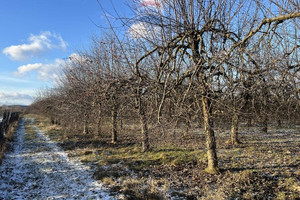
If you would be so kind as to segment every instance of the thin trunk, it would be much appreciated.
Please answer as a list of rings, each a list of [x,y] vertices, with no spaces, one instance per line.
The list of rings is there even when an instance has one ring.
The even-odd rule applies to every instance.
[[[213,127],[212,110],[211,103],[208,97],[204,96],[202,96],[202,107],[203,111],[204,127],[204,131],[206,138],[207,152],[208,162],[208,166],[205,170],[209,173],[216,173],[219,171],[218,167],[218,163],[216,149],[216,142]]]
[[[123,129],[123,121],[124,120],[120,119],[120,129]]]
[[[268,131],[268,118],[265,114],[263,122],[263,127],[262,131],[265,133],[269,132]]]
[[[180,128],[180,117],[178,118],[176,118],[175,123],[175,127],[176,129]]]
[[[69,128],[70,126],[74,128],[72,129],[77,131],[78,129],[78,123],[76,123],[76,119],[75,117],[72,121],[74,122],[72,123],[66,123],[66,127],[68,124]],[[71,128],[68,129],[71,130]]]
[[[158,108],[157,121],[158,124],[160,124],[160,119],[162,115],[162,110],[165,104],[167,93],[168,81],[171,75],[171,72],[169,72],[166,77],[165,83],[164,86],[163,95]]]
[[[170,99],[168,101],[168,111],[167,122],[171,122],[172,116],[172,103]]]
[[[292,123],[290,111],[288,109],[288,118],[287,122],[288,128],[291,128],[292,127]]]
[[[191,127],[190,121],[190,117],[187,117],[189,118],[185,120],[185,128],[184,135],[182,136],[186,137],[188,135],[189,131],[189,130]]]
[[[142,152],[145,152],[149,150],[150,148],[149,140],[149,136],[147,120],[145,112],[145,108],[143,104],[142,105],[142,100],[140,96],[138,99],[139,105],[138,110],[139,108],[139,114],[141,126],[142,136]]]
[[[139,85],[137,89],[136,103],[138,110],[138,112],[140,120],[141,129],[142,135],[142,152],[145,152],[149,150],[150,149],[149,138],[149,132],[148,128],[147,119],[145,111],[145,108],[146,106],[142,99],[142,91],[140,87],[143,79],[139,78]]]
[[[250,116],[247,120],[247,126],[249,129],[252,125],[252,118]]]
[[[157,117],[157,123],[160,124],[161,120],[162,111],[165,101],[165,92],[164,90],[163,96],[158,108]]]
[[[64,128],[63,134],[63,138],[66,139],[67,139],[67,135],[68,135],[69,128],[65,127],[67,128]]]
[[[112,115],[112,136],[111,140],[112,139],[111,141],[112,143],[116,143],[117,141],[117,112],[118,110],[116,105],[114,105],[114,107],[111,113]]]
[[[98,113],[97,129],[97,135],[100,136],[102,135],[102,128],[101,130],[102,124],[102,112],[100,107]]]
[[[262,131],[265,133],[269,132],[268,131],[268,113],[267,115],[268,111],[268,94],[269,96],[267,89],[265,85],[263,85],[263,127]],[[265,80],[262,81],[265,82]]]
[[[142,134],[142,152],[145,152],[149,150],[150,148],[149,139],[149,135],[147,121],[145,114],[143,110],[143,108],[141,108],[140,113],[140,118]]]
[[[88,126],[86,120],[83,125],[83,134],[88,134]]]
[[[83,134],[88,134],[89,133],[88,126],[88,114],[85,113],[84,116],[83,132]]]
[[[282,121],[279,119],[277,119],[277,127],[278,129],[282,127]]]
[[[240,142],[238,139],[238,122],[239,118],[237,114],[234,114],[232,118],[231,133],[231,143],[234,145],[241,143]]]

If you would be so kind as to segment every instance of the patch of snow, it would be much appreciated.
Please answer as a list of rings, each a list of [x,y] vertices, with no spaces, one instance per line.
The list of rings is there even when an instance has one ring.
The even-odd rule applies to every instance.
[[[37,137],[29,140],[24,137],[25,133],[25,129],[24,125],[25,121],[24,119],[20,121],[18,129],[16,133],[14,141],[11,142],[11,151],[6,154],[0,167],[0,199],[8,200],[9,199],[101,199],[105,200],[116,199],[109,195],[108,192],[99,181],[94,180],[92,177],[93,172],[91,168],[83,164],[77,159],[69,158],[67,153],[66,153],[52,141],[41,131],[36,127],[34,127],[37,135]]]

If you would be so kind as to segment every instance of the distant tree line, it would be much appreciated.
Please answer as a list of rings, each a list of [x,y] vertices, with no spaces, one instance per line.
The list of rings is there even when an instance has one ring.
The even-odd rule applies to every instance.
[[[162,138],[164,133],[180,127],[185,135],[194,127],[202,127],[206,142],[208,162],[207,171],[213,173],[218,171],[218,162],[216,150],[215,126],[228,127],[231,131],[231,141],[234,145],[240,142],[238,129],[241,123],[245,123],[249,126],[261,126],[263,132],[268,133],[268,126],[275,123],[277,127],[299,123],[300,117],[300,77],[299,52],[300,9],[298,1],[290,0],[255,1],[221,0],[196,1],[192,0],[159,1],[161,7],[140,8],[140,1],[130,1],[134,15],[130,18],[122,17],[118,18],[125,28],[123,32],[113,27],[113,23],[109,23],[112,29],[100,38],[94,38],[90,50],[70,57],[66,63],[60,81],[55,88],[43,91],[30,108],[32,112],[42,113],[50,118],[52,123],[61,125],[68,131],[81,131],[83,135],[93,133],[99,137],[103,135],[103,124],[109,123],[111,128],[111,143],[118,143],[118,132],[126,124],[139,124],[141,137],[142,151],[150,150],[151,133],[155,128]],[[131,29],[139,25],[140,29]]]

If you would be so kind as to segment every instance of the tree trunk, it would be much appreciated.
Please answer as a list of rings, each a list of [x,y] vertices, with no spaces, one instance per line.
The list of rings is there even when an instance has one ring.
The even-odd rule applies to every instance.
[[[144,110],[144,108],[142,107],[139,108],[140,119],[142,135],[142,152],[145,152],[149,150],[150,149],[149,138],[148,126],[146,116]]]
[[[265,133],[269,132],[268,131],[268,118],[265,114],[263,121],[263,127],[262,131]]]
[[[250,116],[247,120],[247,126],[249,129],[252,125],[252,118]]]
[[[85,113],[84,116],[83,132],[83,134],[88,134],[89,133],[88,126],[88,114]]]
[[[83,127],[83,134],[88,134],[88,126],[85,120]]]
[[[102,128],[101,130],[102,124],[102,115],[101,108],[99,108],[98,114],[97,129],[97,136],[101,136],[102,134]]]
[[[120,119],[120,129],[123,129],[123,121],[124,120]]]
[[[231,134],[231,143],[234,145],[241,143],[240,142],[238,139],[238,122],[239,118],[237,114],[234,114],[232,118]]]
[[[277,119],[277,127],[279,130],[282,126],[282,121],[279,119]]]
[[[57,125],[61,125],[61,123],[59,119],[59,118],[56,117],[54,120],[54,124]]]
[[[116,143],[117,141],[117,106],[115,105],[111,113],[112,115],[112,136],[111,140],[112,138],[111,142],[113,143]]]
[[[183,136],[184,137],[188,136],[189,131],[191,127],[190,120],[191,119],[186,119],[185,122],[185,130]]]
[[[139,78],[139,85],[137,89],[138,92],[136,98],[136,105],[138,109],[138,113],[139,115],[141,128],[142,138],[142,152],[145,152],[149,150],[150,149],[149,138],[149,132],[148,128],[147,119],[145,111],[145,108],[146,106],[142,99],[142,88],[141,90],[140,85],[143,79]]]
[[[141,117],[142,133],[142,151],[145,152],[149,150],[150,148],[149,139],[148,126],[147,124],[145,115],[142,115]]]
[[[66,127],[63,132],[63,138],[66,139],[67,139],[69,128]]]
[[[265,133],[269,132],[268,131],[268,120],[269,122],[268,117],[268,97],[269,95],[267,90],[266,85],[263,85],[263,127],[262,131]],[[265,81],[263,78],[263,82],[265,83]]]
[[[77,131],[78,129],[78,124],[76,118],[73,118],[72,122],[71,123],[69,122],[65,122],[66,125],[64,125],[69,127],[71,127],[69,126],[73,127],[73,130]],[[71,128],[68,129],[71,130]]]
[[[168,109],[167,118],[167,122],[171,122],[172,118],[172,103],[170,99],[168,99]]]
[[[203,95],[202,98],[203,120],[204,118],[204,131],[206,138],[207,152],[208,162],[208,166],[205,171],[207,171],[209,173],[216,173],[219,171],[218,164],[216,149],[216,142],[213,127],[212,111],[211,102],[207,96]]]

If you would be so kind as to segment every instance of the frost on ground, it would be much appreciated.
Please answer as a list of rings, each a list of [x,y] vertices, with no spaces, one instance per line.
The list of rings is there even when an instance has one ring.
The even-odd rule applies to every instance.
[[[11,142],[11,151],[7,153],[0,167],[0,199],[85,199],[113,199],[103,187],[100,182],[94,180],[92,177],[93,172],[90,167],[83,165],[79,160],[68,158],[67,154],[46,136],[44,133],[34,126],[34,129],[37,137],[26,139],[25,134],[24,119],[20,121],[18,129],[16,133],[14,141]]]

